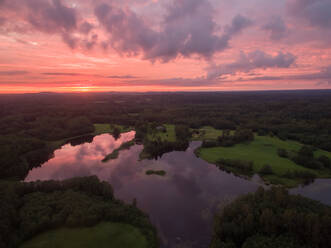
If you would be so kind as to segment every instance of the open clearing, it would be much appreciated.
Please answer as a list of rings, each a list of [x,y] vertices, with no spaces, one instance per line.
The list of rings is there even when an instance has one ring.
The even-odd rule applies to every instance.
[[[197,133],[193,133],[192,138],[194,140],[215,140],[220,136],[222,135],[223,131],[221,130],[216,129],[210,126],[205,126],[199,129],[196,129],[194,130],[199,132]]]
[[[126,132],[128,132],[134,129],[130,127],[125,127],[121,125],[101,124],[94,124],[95,129],[95,133],[96,135],[106,133],[112,133],[115,127],[119,129],[121,133]]]
[[[285,178],[282,176],[288,171],[309,171],[316,174],[319,177],[331,176],[324,171],[318,171],[306,168],[303,167],[286,158],[279,157],[277,153],[277,148],[282,148],[290,151],[297,152],[303,145],[298,142],[289,140],[283,141],[276,137],[264,136],[259,136],[255,135],[255,140],[249,143],[243,143],[230,147],[223,147],[201,148],[198,151],[199,157],[211,163],[215,163],[220,159],[233,159],[247,161],[252,161],[254,164],[253,169],[255,173],[259,172],[262,167],[267,164],[270,165],[275,175],[265,176],[264,179],[275,184],[283,184],[290,187],[298,184],[298,181]],[[331,158],[331,153],[326,151],[316,150],[315,156],[325,155]]]
[[[176,141],[175,126],[176,125],[166,124],[164,125],[162,125],[166,128],[166,132],[158,131],[156,131],[152,133],[148,133],[148,139],[152,141],[156,140],[159,138],[163,141],[175,142]]]
[[[130,225],[118,223],[103,222],[93,227],[79,228],[62,228],[46,232],[37,236],[23,244],[20,248],[42,248],[46,247],[53,248],[92,248],[96,247],[101,248],[147,248],[147,242],[145,238],[138,229]]]

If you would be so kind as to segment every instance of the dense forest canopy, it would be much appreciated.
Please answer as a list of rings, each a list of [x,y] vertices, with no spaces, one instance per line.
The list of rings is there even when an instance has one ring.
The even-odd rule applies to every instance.
[[[312,247],[326,248],[330,246],[331,238],[331,208],[320,203],[303,197],[290,195],[284,188],[273,188],[267,191],[260,187],[256,193],[243,196],[226,206],[219,215],[215,217],[214,235],[211,248],[270,248],[307,248]]]

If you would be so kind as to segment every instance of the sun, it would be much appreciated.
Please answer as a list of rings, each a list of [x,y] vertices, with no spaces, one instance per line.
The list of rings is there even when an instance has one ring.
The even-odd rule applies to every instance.
[[[80,87],[75,87],[75,91],[82,92],[87,92],[91,91],[91,87],[89,86],[78,86]]]

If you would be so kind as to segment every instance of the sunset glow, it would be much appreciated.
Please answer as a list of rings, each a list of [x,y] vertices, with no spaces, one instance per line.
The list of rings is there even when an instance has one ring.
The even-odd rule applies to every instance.
[[[106,0],[102,1],[82,0],[35,0],[31,1],[15,0],[0,0],[0,93],[24,93],[49,91],[60,92],[137,91],[202,91],[312,89],[331,89],[331,0],[304,1],[298,0],[284,0],[276,1],[254,0],[248,1],[240,0],[230,1],[208,0],[123,0]]]

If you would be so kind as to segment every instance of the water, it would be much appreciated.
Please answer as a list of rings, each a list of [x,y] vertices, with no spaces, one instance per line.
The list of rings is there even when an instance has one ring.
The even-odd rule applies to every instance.
[[[313,183],[306,186],[299,186],[298,188],[292,189],[291,188],[290,193],[295,194],[299,194],[304,196],[321,202],[328,205],[331,205],[331,179],[316,179]]]
[[[255,191],[262,183],[258,176],[254,177],[251,181],[243,179],[219,170],[216,166],[208,163],[194,156],[194,149],[200,146],[201,142],[192,142],[186,152],[173,152],[166,154],[159,160],[147,160],[139,161],[139,155],[143,148],[143,145],[135,145],[128,150],[121,150],[118,158],[104,163],[100,161],[124,142],[134,139],[135,132],[131,131],[122,135],[117,141],[111,135],[105,134],[94,137],[92,142],[80,144],[76,142],[69,143],[54,152],[54,157],[40,167],[31,170],[25,181],[46,180],[52,179],[59,180],[80,176],[97,175],[100,179],[108,182],[113,186],[116,197],[130,203],[136,198],[138,207],[148,213],[152,222],[157,228],[163,247],[175,247],[179,245],[191,247],[208,247],[212,232],[212,223],[214,213],[239,195]],[[331,204],[330,200],[331,185],[330,181],[316,180],[316,183],[306,187],[292,190],[292,193],[299,193],[307,196]],[[157,170],[164,170],[168,173],[163,177],[156,175],[146,175],[145,171],[150,169]]]

